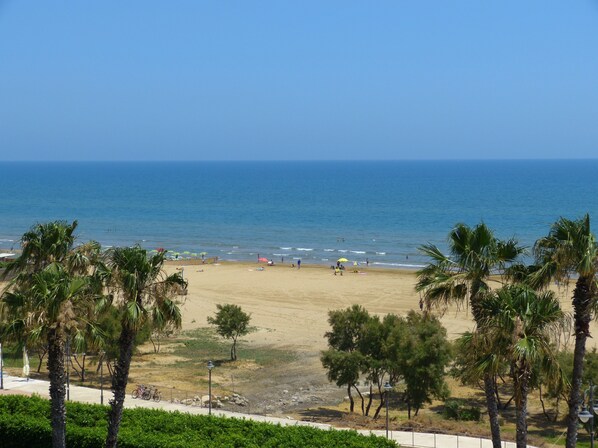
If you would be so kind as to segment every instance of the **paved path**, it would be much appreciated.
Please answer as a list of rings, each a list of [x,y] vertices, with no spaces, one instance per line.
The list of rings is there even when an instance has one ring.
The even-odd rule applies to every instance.
[[[492,448],[491,440],[464,436],[396,431],[390,431],[389,436],[400,445],[427,448]],[[301,425],[314,427],[325,430],[338,429],[330,425],[296,420],[289,418],[283,418],[251,414],[246,414],[212,409],[213,415],[234,418],[243,418],[257,421],[283,425]],[[4,374],[4,390],[30,394],[35,393],[42,397],[49,398],[49,382],[35,379],[26,380],[25,378],[9,376]],[[140,407],[207,415],[209,409],[198,406],[188,406],[178,403],[172,403],[167,401],[155,402],[128,397],[125,401],[125,407],[130,408]],[[101,403],[101,391],[97,389],[71,385],[69,392],[69,400],[97,404]],[[385,436],[385,430],[358,430],[363,434],[374,434],[380,436]],[[104,403],[107,404],[112,395],[111,390],[104,390]],[[509,442],[503,442],[503,448],[516,448],[515,443]]]

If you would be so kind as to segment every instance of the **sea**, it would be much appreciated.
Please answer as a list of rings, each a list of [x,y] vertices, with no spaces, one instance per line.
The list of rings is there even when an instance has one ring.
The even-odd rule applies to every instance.
[[[446,250],[447,235],[456,223],[475,225],[484,221],[501,238],[515,238],[530,248],[537,239],[547,234],[552,223],[561,217],[576,219],[589,213],[598,231],[598,160],[374,161],[166,162],[0,162],[0,250],[18,250],[21,236],[35,223],[53,220],[79,221],[78,241],[98,240],[104,247],[140,245],[150,250],[166,249],[173,258],[217,257],[221,260],[254,261],[259,257],[282,263],[333,265],[340,257],[362,265],[416,269],[427,261],[418,249],[422,244],[433,243]]]

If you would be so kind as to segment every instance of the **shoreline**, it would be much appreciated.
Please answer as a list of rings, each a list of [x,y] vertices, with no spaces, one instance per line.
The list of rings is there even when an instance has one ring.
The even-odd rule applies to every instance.
[[[191,266],[236,266],[270,269],[283,269],[308,270],[314,269],[318,270],[333,271],[333,265],[329,265],[312,263],[306,264],[303,261],[300,269],[298,269],[296,263],[274,263],[274,265],[269,265],[265,262],[237,260],[218,260],[215,262],[209,262],[203,263],[201,259],[181,259],[173,260],[169,259],[164,262],[166,266],[184,267]],[[352,264],[346,263],[344,273],[354,273],[353,270],[356,269],[360,272],[366,273],[367,272],[371,273],[388,274],[396,273],[415,274],[420,267],[406,268],[408,267],[394,267],[374,265],[367,266],[362,264],[355,267]]]

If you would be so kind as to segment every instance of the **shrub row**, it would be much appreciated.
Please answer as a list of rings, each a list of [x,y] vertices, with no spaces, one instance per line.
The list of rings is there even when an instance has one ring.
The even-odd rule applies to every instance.
[[[118,445],[122,448],[164,448],[209,447],[237,448],[312,447],[340,447],[370,448],[397,447],[392,442],[380,437],[364,436],[352,431],[326,431],[304,426],[282,426],[239,419],[192,415],[183,413],[144,409],[124,409]],[[0,448],[45,448],[51,445],[50,407],[48,401],[37,397],[27,397],[15,395],[0,396]],[[107,429],[107,407],[69,402],[67,406],[67,446],[82,448],[95,448],[104,446]]]

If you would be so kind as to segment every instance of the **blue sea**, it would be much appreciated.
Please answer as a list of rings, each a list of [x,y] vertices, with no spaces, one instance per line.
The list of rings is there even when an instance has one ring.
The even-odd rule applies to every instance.
[[[446,248],[446,236],[455,223],[463,222],[472,226],[484,220],[502,238],[514,237],[527,246],[548,232],[550,225],[560,217],[577,218],[588,212],[598,227],[598,160],[524,161],[390,161],[312,162],[78,162],[0,163],[0,249],[18,248],[20,236],[35,223],[51,220],[79,220],[79,241],[96,240],[106,247],[139,244],[149,249],[163,247],[182,258],[203,252],[227,260],[254,260],[259,256],[290,263],[299,258],[305,264],[333,264],[338,257],[379,266],[416,268],[426,260],[418,253],[418,245],[430,242]]]

